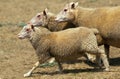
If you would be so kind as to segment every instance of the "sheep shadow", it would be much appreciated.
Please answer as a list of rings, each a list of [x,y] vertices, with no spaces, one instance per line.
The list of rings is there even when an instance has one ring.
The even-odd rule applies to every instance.
[[[54,71],[56,72],[52,71],[54,72],[45,71],[47,72],[43,71],[45,72],[35,72],[32,74],[39,75],[52,75],[63,74],[67,74],[71,73],[75,74],[79,73],[83,73],[88,72],[86,73],[97,72],[103,72],[103,69],[89,68],[85,68],[87,69],[65,69],[64,68],[63,73],[59,73],[59,71]],[[116,57],[118,58],[110,58],[109,63],[110,61],[110,66],[120,66],[120,57]],[[70,63],[68,63],[66,64],[71,64],[84,62],[89,65],[95,67],[96,67],[96,64],[93,63],[86,60],[78,60],[78,61]],[[113,72],[115,71],[111,71],[109,72]]]
[[[68,74],[73,73],[74,74],[87,72],[87,73],[91,72],[89,73],[94,72],[103,72],[103,69],[96,69],[88,68],[86,69],[65,69],[64,68],[63,73],[59,73],[59,71],[51,72],[47,71],[49,72],[35,72],[32,74],[39,75],[55,75],[60,74],[58,75],[62,74],[60,75],[64,74]]]
[[[120,66],[120,57],[111,58],[109,59],[110,66]],[[88,61],[88,60],[78,60],[78,61],[71,63],[70,64],[74,64],[74,63],[81,63],[81,62],[84,62],[85,64],[89,65],[89,66],[96,67],[98,65],[94,63],[92,63],[91,61]],[[68,64],[69,64],[69,63]]]
[[[109,61],[110,66],[120,66],[120,57],[116,57],[118,58],[110,58]],[[86,60],[83,62],[90,66],[95,67],[98,65],[96,64],[91,62],[91,61]]]
[[[116,57],[118,58],[110,58],[109,62],[110,64],[110,66],[120,66],[120,57]]]

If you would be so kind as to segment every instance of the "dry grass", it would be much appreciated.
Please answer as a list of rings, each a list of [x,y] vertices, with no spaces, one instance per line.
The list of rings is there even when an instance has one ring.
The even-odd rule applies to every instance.
[[[42,0],[0,0],[0,26],[3,26],[1,27],[0,28],[0,79],[24,79],[23,76],[23,74],[29,70],[36,61],[37,60],[36,56],[34,52],[35,52],[28,40],[19,40],[17,37],[17,35],[22,28],[17,26],[19,23],[23,22],[27,23],[35,14],[41,11],[45,8],[47,7],[49,8],[51,12],[58,13],[68,1],[74,1],[72,0]],[[110,50],[111,56],[111,71],[109,72],[103,72],[97,71],[91,67],[87,65],[83,62],[81,61],[74,64],[69,65],[67,64],[63,64],[63,65],[65,69],[65,74],[56,74],[57,66],[48,68],[40,68],[36,70],[33,76],[34,77],[26,78],[29,79],[120,79],[120,55],[120,49],[115,48],[111,48],[111,52]],[[109,6],[113,6],[120,5],[120,0],[111,0],[111,2],[108,1],[110,0],[79,0],[80,5],[86,7],[94,7]],[[76,1],[78,0],[73,0]]]

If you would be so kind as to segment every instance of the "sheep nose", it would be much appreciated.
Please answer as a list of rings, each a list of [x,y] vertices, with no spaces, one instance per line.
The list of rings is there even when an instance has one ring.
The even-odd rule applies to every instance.
[[[17,35],[19,39],[22,39],[22,36],[21,38],[20,34]]]

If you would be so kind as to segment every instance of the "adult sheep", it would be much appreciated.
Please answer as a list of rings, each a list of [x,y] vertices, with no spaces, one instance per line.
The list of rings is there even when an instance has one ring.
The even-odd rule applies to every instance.
[[[39,65],[40,64],[44,63],[44,62],[52,57],[55,57],[55,59],[58,63],[59,68],[60,72],[62,72],[62,68],[61,63],[63,61],[68,61],[75,60],[79,57],[81,56],[86,52],[99,56],[97,57],[102,59],[105,67],[105,70],[108,71],[109,69],[109,64],[107,60],[107,58],[105,54],[104,50],[99,49],[98,47],[96,38],[95,33],[96,32],[95,29],[90,29],[83,27],[76,28],[72,29],[69,29],[57,32],[51,32],[47,29],[42,27],[39,28],[30,25],[24,26],[20,33],[19,32],[18,37],[21,39],[28,38],[30,41],[32,45],[36,51],[36,53],[38,57],[38,61],[35,65],[28,73],[24,74],[24,77],[26,77],[30,76],[34,69],[35,70]]]
[[[83,26],[91,28],[95,28],[99,30],[100,34],[102,37],[102,43],[104,44],[106,53],[107,53],[108,59],[109,57],[109,46],[119,47],[120,49],[120,31],[119,33],[120,27],[120,6],[114,7],[109,7],[93,8],[88,8],[78,7],[78,2],[74,3],[76,2],[72,2],[68,4],[67,4],[61,12],[57,15],[56,20],[56,21],[61,22],[65,21],[64,22],[68,21],[73,23],[78,26],[82,25]]]

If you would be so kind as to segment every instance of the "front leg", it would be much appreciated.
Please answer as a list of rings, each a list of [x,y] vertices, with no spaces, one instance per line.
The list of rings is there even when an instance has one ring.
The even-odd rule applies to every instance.
[[[31,76],[32,73],[39,65],[40,64],[39,61],[37,61],[34,66],[33,66],[31,70],[28,70],[30,71],[26,73],[25,72],[24,77],[28,77]]]
[[[63,73],[63,68],[60,62],[60,61],[55,58],[56,61],[58,65],[59,71],[61,73]]]
[[[109,58],[110,46],[106,44],[104,44],[105,53],[106,53],[108,60],[109,62]]]
[[[99,49],[98,52],[99,53],[102,60],[105,67],[105,71],[109,71],[109,63],[106,55],[104,51],[104,50]]]

